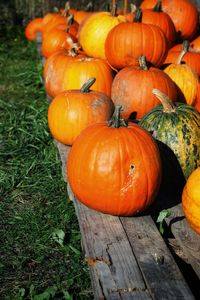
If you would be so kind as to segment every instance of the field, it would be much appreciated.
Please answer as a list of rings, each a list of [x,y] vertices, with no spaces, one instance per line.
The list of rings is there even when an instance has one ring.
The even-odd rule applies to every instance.
[[[47,112],[48,106],[42,80],[42,66],[37,57],[36,45],[25,40],[23,30],[22,27],[4,28],[4,33],[1,37],[0,50],[0,160],[0,258],[0,299],[11,300],[31,299],[35,300],[56,299],[92,299],[88,267],[84,261],[84,256],[81,249],[81,238],[73,204],[67,197],[66,186],[62,178],[60,160],[47,126]]]

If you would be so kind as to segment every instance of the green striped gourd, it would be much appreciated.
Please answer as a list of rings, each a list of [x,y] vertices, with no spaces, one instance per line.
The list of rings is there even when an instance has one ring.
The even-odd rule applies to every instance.
[[[182,103],[177,102],[173,103],[167,96],[157,89],[153,89],[153,94],[158,97],[162,104],[157,106],[145,115],[141,120],[139,124],[144,128],[151,132],[154,138],[168,146],[172,150],[176,157],[179,163],[183,173],[186,180],[192,172],[194,170],[199,166],[200,156],[200,115],[198,111],[193,107],[189,105]],[[165,160],[167,159],[165,156]]]

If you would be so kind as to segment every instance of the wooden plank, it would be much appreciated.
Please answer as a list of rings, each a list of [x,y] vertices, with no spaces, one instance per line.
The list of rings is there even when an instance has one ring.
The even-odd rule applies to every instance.
[[[151,299],[151,297],[144,282],[144,280],[134,255],[131,248],[125,232],[119,218],[114,216],[102,214],[88,208],[75,199],[74,203],[82,236],[82,239],[87,261],[92,273],[92,280],[94,287],[95,299]]]
[[[194,299],[192,294],[170,252],[154,223],[151,217],[147,215],[148,216],[140,216],[133,218],[121,218],[121,220],[126,232],[141,270],[146,281],[148,287],[156,299],[163,299],[163,294],[165,299]]]
[[[169,209],[170,213],[170,216],[165,220],[184,253],[184,254],[187,258],[189,264],[190,263],[197,275],[200,280],[200,235],[193,231],[186,219],[182,210],[182,205],[180,202],[178,205],[174,206]]]

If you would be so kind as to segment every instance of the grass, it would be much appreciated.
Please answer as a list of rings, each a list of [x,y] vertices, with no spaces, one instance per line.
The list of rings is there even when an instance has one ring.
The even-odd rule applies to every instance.
[[[53,140],[49,132],[47,122],[47,114],[48,106],[41,76],[42,67],[37,57],[36,44],[25,41],[22,28],[4,28],[4,34],[1,38],[0,49],[0,171],[0,293],[0,299],[13,300],[31,299],[35,300],[56,299],[91,299],[92,296],[88,269],[81,251],[81,237],[73,205],[67,197],[66,186],[62,178],[61,169],[61,163],[57,152],[53,144]]]

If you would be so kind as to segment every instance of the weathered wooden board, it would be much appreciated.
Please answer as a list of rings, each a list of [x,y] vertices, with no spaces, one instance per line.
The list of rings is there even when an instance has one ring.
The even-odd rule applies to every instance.
[[[92,277],[95,287],[95,299],[100,299],[104,296],[105,299],[113,299],[109,296],[123,291],[127,293],[131,293],[130,299],[148,299],[152,297],[154,299],[194,299],[192,294],[163,239],[160,235],[151,217],[147,216],[120,218],[96,212],[84,206],[75,199],[74,203],[81,231],[86,258],[92,273]],[[125,299],[121,293],[119,299]]]
[[[179,204],[171,208],[170,209],[171,214],[170,215],[166,220],[166,221],[172,232],[175,238],[179,244],[184,254],[187,258],[188,263],[191,264],[191,265],[193,269],[196,273],[200,280],[200,235],[199,235],[192,230],[186,219],[182,210],[182,206],[180,202]]]
[[[146,215],[134,217],[125,217],[121,218],[100,213],[88,208],[80,203],[73,195],[67,182],[67,178],[66,165],[69,152],[71,147],[62,144],[55,140],[53,141],[58,150],[62,164],[62,171],[64,180],[67,184],[68,193],[70,197],[74,202],[76,213],[79,223],[86,260],[90,268],[95,299],[179,299],[195,299],[173,257],[150,215]],[[199,244],[195,242],[199,240],[199,236],[195,235],[192,230],[188,229],[188,225],[180,209],[180,205],[175,205],[170,216],[167,220],[168,227],[170,226],[178,244],[183,250],[188,262],[192,265],[197,274],[199,275]],[[183,225],[179,224],[183,221]]]

